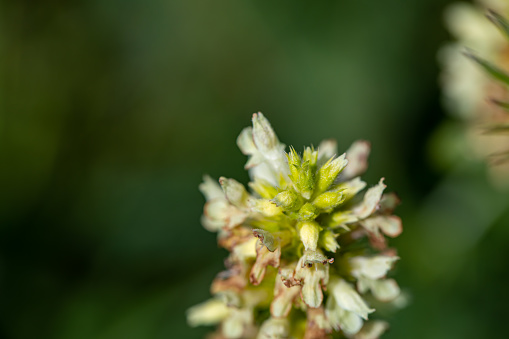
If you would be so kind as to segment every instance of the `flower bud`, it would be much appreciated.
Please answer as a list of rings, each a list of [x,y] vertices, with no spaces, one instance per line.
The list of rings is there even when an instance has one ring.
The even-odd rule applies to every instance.
[[[315,148],[311,147],[306,147],[303,154],[303,158],[302,156],[304,162],[309,162],[310,166],[313,171],[313,173],[316,169],[318,154],[319,153],[313,149]]]
[[[273,200],[276,204],[278,206],[283,208],[283,210],[288,211],[295,211],[299,209],[302,203],[302,202],[299,196],[292,190],[285,190],[276,195],[274,199]]]
[[[339,247],[340,247],[337,241],[336,240],[337,235],[332,232],[332,231],[328,230],[326,231],[321,233],[319,242],[324,249],[330,252],[334,252],[334,254]]]
[[[319,237],[320,227],[316,222],[310,221],[301,222],[299,226],[300,230],[299,231],[300,238],[305,247],[306,250],[310,250],[314,251],[317,249],[317,245]]]
[[[297,182],[295,184],[297,188],[301,194],[305,199],[310,199],[314,189],[315,183],[314,171],[309,161],[305,161],[302,165],[299,171],[299,174]]]
[[[293,182],[297,182],[299,175],[299,170],[301,166],[301,159],[293,147],[290,147],[290,151],[287,155],[287,157],[290,173],[290,178]]]
[[[342,170],[344,169],[348,162],[346,159],[346,154],[344,154],[339,157],[335,159],[332,158],[320,168],[317,174],[316,184],[315,189],[315,195],[325,192],[331,185]]]
[[[314,199],[313,204],[316,208],[326,211],[332,210],[340,204],[345,200],[345,196],[342,190],[338,191],[332,191],[323,193],[318,196]]]
[[[298,214],[298,219],[301,220],[313,220],[317,217],[319,213],[314,205],[310,203],[306,203],[299,209]]]

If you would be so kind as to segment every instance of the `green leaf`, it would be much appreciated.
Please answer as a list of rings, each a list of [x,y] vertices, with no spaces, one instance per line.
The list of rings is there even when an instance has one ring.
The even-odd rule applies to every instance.
[[[506,72],[489,62],[479,57],[471,52],[471,51],[468,50],[464,52],[464,55],[474,61],[478,64],[490,75],[496,79],[506,84],[507,85],[509,85],[509,76]]]

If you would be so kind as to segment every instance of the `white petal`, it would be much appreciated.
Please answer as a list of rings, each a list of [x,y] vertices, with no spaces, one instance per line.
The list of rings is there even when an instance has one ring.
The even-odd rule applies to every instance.
[[[199,186],[199,189],[205,197],[207,201],[218,198],[223,198],[224,200],[224,193],[219,184],[209,176],[204,174],[203,181]]]
[[[352,335],[358,332],[362,328],[363,322],[360,316],[352,312],[338,308],[339,318],[339,323],[340,327],[344,333],[348,335]]]
[[[232,308],[230,316],[223,322],[222,330],[223,334],[226,338],[233,339],[242,338],[246,327],[253,322],[253,316],[251,311],[246,309],[240,309]]]
[[[227,200],[232,204],[238,207],[247,207],[247,202],[249,195],[244,186],[235,180],[226,178],[222,176],[219,181],[223,190]]]
[[[396,216],[392,215],[390,216],[386,216],[379,225],[380,230],[385,234],[388,236],[392,237],[396,237],[400,235],[402,231],[402,223],[400,218]]]
[[[384,280],[378,280],[373,282],[371,286],[371,290],[375,298],[381,301],[387,302],[396,299],[400,294],[400,289],[398,285],[394,279],[386,279]]]
[[[354,336],[354,339],[378,339],[389,327],[388,323],[384,321],[376,320],[372,321],[370,321],[364,324],[363,328]]]
[[[374,309],[370,309],[362,298],[355,290],[351,285],[342,279],[334,279],[329,285],[330,290],[339,306],[344,309],[353,312],[363,318],[367,319],[369,313],[376,311]]]
[[[317,168],[319,168],[324,164],[331,158],[337,154],[338,152],[337,147],[337,143],[335,140],[331,139],[326,139],[328,140],[323,140],[320,144],[318,148],[318,153]]]
[[[347,180],[351,178],[355,177],[365,172],[368,166],[367,162],[370,151],[370,143],[362,140],[354,142],[350,148],[346,151],[346,157],[349,162],[347,166],[342,173],[342,178]]]
[[[259,112],[254,114],[252,119],[253,127],[253,132],[252,132],[254,143],[256,147],[261,153],[266,154],[270,153],[277,149],[279,145],[279,141],[269,121],[265,118],[263,114]]]
[[[346,310],[342,308],[336,303],[334,298],[329,298],[326,305],[326,311],[327,318],[331,327],[338,331],[341,329],[347,334],[353,334],[357,332],[361,329],[363,322],[362,318],[356,314],[352,312]]]
[[[256,258],[257,253],[256,252],[256,244],[258,239],[254,237],[242,243],[236,245],[233,249],[233,253],[235,257],[242,261],[243,261],[250,258]]]
[[[399,257],[392,256],[388,256],[378,255],[380,256],[366,257],[355,257],[349,260],[352,268],[352,275],[358,278],[362,276],[372,279],[378,279],[384,277],[391,268],[393,263],[399,259]]]
[[[271,317],[264,322],[261,327],[257,337],[259,339],[279,339],[288,338],[290,333],[290,328],[288,320],[285,318],[280,319]]]
[[[381,178],[378,184],[368,190],[365,195],[362,203],[354,209],[354,213],[361,219],[366,218],[376,211],[381,198],[383,192],[386,186],[383,182],[384,178]]]
[[[266,181],[272,185],[273,186],[279,186],[278,181],[279,183],[279,177],[273,168],[267,162],[263,162],[258,165],[251,168],[250,168],[249,172],[250,176],[253,180],[257,179],[261,179]]]
[[[246,155],[251,155],[257,152],[256,146],[255,146],[253,138],[252,127],[245,127],[240,134],[237,139],[237,144],[242,153]]]
[[[362,181],[359,176],[355,178],[345,182],[342,182],[335,187],[335,189],[345,189],[346,199],[347,200],[351,199],[352,198],[366,187],[366,182]]]
[[[376,215],[362,221],[361,223],[364,228],[378,236],[380,230],[385,234],[391,237],[396,237],[401,234],[402,230],[402,223],[400,218],[393,215],[389,216],[381,215]]]
[[[210,299],[202,303],[192,307],[187,311],[187,320],[189,325],[193,327],[203,325],[211,325],[216,324],[220,322],[224,319],[230,314],[230,310],[224,303],[217,299]]]

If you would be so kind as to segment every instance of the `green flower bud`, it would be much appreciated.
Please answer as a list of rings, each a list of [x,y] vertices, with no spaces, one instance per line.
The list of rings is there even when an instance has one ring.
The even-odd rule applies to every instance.
[[[314,172],[311,165],[309,161],[305,161],[302,165],[299,171],[298,181],[295,183],[297,188],[301,194],[305,199],[310,199],[314,189],[315,181]]]
[[[311,169],[312,167],[313,173],[316,169],[317,162],[318,156],[318,152],[313,149],[315,148],[311,147],[306,147],[303,154],[303,161],[306,162],[306,161],[309,162]]]
[[[313,204],[309,203],[305,203],[299,210],[297,215],[299,220],[314,220],[318,215],[319,214],[316,208]]]
[[[281,192],[274,197],[273,202],[275,202],[277,206],[281,207],[286,211],[295,211],[299,209],[302,204],[302,202],[300,198],[297,193],[296,193],[292,190],[286,190]]]
[[[315,191],[315,195],[325,192],[331,185],[337,177],[342,170],[344,169],[348,162],[346,159],[346,154],[344,154],[339,157],[335,159],[332,158],[320,168],[317,174]]]
[[[319,242],[322,247],[326,250],[330,252],[334,252],[334,254],[339,247],[340,247],[337,241],[336,242],[336,238],[338,235],[329,230],[325,230],[327,231],[321,233]]]
[[[290,151],[287,155],[287,157],[290,173],[290,178],[293,182],[297,182],[299,177],[299,172],[301,165],[301,159],[293,147],[290,147]]]
[[[326,211],[329,211],[335,208],[345,200],[345,196],[342,191],[332,191],[323,193],[314,199],[313,204],[316,208]]]

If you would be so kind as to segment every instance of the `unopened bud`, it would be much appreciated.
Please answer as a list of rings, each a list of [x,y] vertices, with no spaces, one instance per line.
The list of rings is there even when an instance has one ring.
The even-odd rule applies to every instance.
[[[317,247],[318,239],[319,239],[320,227],[316,222],[309,221],[299,223],[300,228],[299,232],[300,238],[303,243],[306,250],[316,251]]]

